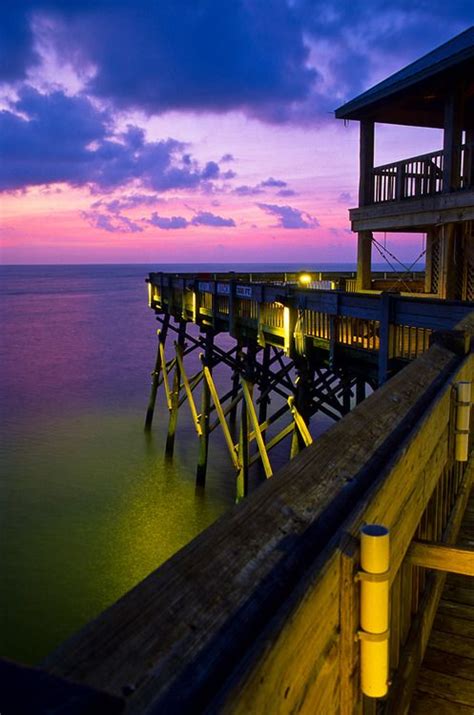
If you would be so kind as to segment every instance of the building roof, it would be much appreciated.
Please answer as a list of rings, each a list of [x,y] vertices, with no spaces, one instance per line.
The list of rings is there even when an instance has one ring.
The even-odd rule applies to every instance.
[[[474,74],[474,25],[463,32],[337,109],[335,114],[337,118],[348,119],[371,119],[390,123],[411,124],[419,126],[443,126],[442,119],[439,115],[443,108],[444,102],[437,101],[442,99],[448,88],[453,86],[453,75],[463,81],[472,80]],[[418,102],[418,107],[410,114],[409,105]],[[420,105],[420,99],[429,100],[422,108]],[[409,100],[403,109],[403,99]],[[420,116],[427,113],[432,115],[432,119],[427,116]]]

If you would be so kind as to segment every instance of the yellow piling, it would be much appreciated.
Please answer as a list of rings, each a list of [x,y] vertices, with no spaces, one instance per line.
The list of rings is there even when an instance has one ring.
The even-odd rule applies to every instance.
[[[361,528],[361,571],[358,576],[361,582],[360,615],[361,630],[359,634],[361,645],[361,687],[364,694],[373,698],[383,697],[388,692],[388,650],[389,596],[389,531],[383,526],[372,523]]]
[[[455,457],[456,461],[466,462],[468,460],[469,444],[470,419],[471,401],[471,382],[465,381],[461,381],[456,384],[456,413],[455,436]]]

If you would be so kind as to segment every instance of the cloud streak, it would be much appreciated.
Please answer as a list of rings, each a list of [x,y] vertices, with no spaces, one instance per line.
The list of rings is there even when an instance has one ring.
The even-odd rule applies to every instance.
[[[287,229],[313,229],[319,227],[319,221],[306,212],[289,206],[284,206],[272,204],[261,203],[257,203],[258,207],[267,214],[277,217],[278,221],[276,227]]]

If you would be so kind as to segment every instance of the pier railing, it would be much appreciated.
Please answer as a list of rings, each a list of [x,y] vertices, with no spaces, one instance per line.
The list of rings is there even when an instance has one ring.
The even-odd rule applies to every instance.
[[[421,661],[446,574],[422,570],[414,557],[419,541],[454,543],[473,479],[474,461],[461,461],[456,447],[460,403],[458,385],[474,381],[474,357],[470,349],[474,333],[473,313],[449,334],[436,334],[429,349],[370,396],[234,510],[214,524],[56,652],[44,664],[50,672],[127,699],[127,713],[183,712],[362,713],[375,712],[374,701],[363,697],[360,686],[360,596],[359,537],[362,524],[378,523],[390,530],[390,569],[380,577],[388,580],[390,597],[390,634],[382,632],[377,643],[389,637],[390,689],[377,712],[405,714],[418,665]]]
[[[333,363],[342,360],[359,356],[382,382],[394,371],[427,350],[431,333],[437,330],[449,330],[470,311],[469,305],[461,302],[401,296],[394,293],[384,293],[380,295],[354,294],[336,290],[317,290],[298,287],[298,282],[291,283],[275,280],[262,282],[255,273],[252,280],[229,278],[229,274],[203,279],[194,276],[153,273],[149,277],[149,305],[157,311],[170,313],[178,320],[189,321],[221,331],[227,331],[234,336],[241,332],[254,336],[261,345],[268,344],[283,348],[290,355],[316,350],[323,351]]]
[[[444,152],[440,150],[373,168],[374,188],[374,203],[393,201],[430,196],[443,192],[446,188],[444,182]],[[459,175],[457,185],[460,190],[474,187],[474,163],[473,156],[474,144],[464,144],[460,149]]]

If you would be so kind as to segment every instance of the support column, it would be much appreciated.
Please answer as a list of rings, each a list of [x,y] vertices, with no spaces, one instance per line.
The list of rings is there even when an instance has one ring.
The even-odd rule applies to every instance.
[[[158,342],[155,366],[152,376],[152,384],[145,422],[145,432],[150,432],[151,430],[153,419],[160,374],[162,366],[161,355],[162,352],[160,347],[165,345],[170,317],[169,314],[165,314],[163,321],[162,328],[158,333]]]
[[[260,394],[264,393],[268,385],[269,379],[270,346],[266,344],[263,349],[262,364],[261,368],[262,370],[262,378],[259,385],[260,389]],[[267,394],[260,398],[259,411],[259,425],[266,421],[267,414],[267,407],[270,400]],[[263,432],[263,438],[265,439],[266,432]]]
[[[201,405],[200,424],[202,432],[199,438],[199,446],[198,461],[196,475],[196,486],[205,486],[208,457],[209,433],[209,420],[211,400],[210,389],[207,381],[203,378],[201,398]],[[212,372],[214,333],[211,331],[207,331],[205,337],[205,351],[203,359],[203,371],[205,365]]]
[[[455,250],[455,236],[456,224],[446,224],[441,228],[440,245],[440,265],[439,297],[446,299],[455,299],[456,279]]]
[[[433,229],[427,230],[426,241],[425,268],[425,272],[424,293],[433,293],[433,282],[432,278],[433,272],[433,243],[436,239]]]
[[[174,450],[174,444],[177,425],[179,406],[179,397],[181,380],[181,376],[178,361],[176,361],[173,382],[173,388],[171,398],[171,407],[165,451],[166,457],[172,457]],[[180,350],[181,356],[184,349],[186,329],[186,322],[181,320],[179,324],[178,339],[176,346],[177,353]]]
[[[248,482],[250,461],[249,428],[249,424],[250,420],[247,405],[245,399],[241,399],[241,420],[239,438],[239,454],[241,466],[237,478],[236,501],[239,502],[248,494]],[[253,386],[255,379],[256,343],[251,342],[248,346],[245,358],[245,378],[250,384],[249,388],[251,397],[253,396]]]
[[[236,399],[239,391],[240,383],[240,374],[238,369],[234,369],[232,376],[232,387],[231,402]],[[240,340],[237,340],[236,361],[238,364],[242,362],[243,357],[242,348],[242,344]],[[231,409],[229,417],[229,421],[231,425],[235,425],[237,414],[237,402]]]
[[[446,99],[444,115],[444,137],[443,146],[444,156],[443,179],[443,192],[448,193],[456,190],[460,188],[461,176],[461,152],[463,121],[463,96],[460,88],[455,88]]]
[[[356,382],[356,405],[360,404],[366,397],[366,384],[364,378],[361,377],[357,377]]]
[[[368,231],[359,231],[358,236],[357,263],[357,268],[356,291],[371,290],[371,268],[372,246],[372,232]]]
[[[307,359],[299,359],[296,364],[297,372],[297,376],[295,400],[295,406],[307,426],[309,426],[310,418],[311,390],[311,384],[313,380],[313,372],[310,370]],[[297,455],[305,446],[304,442],[298,429],[294,429],[292,437],[290,453],[290,459]]]
[[[374,189],[374,179],[373,175],[374,161],[374,149],[375,141],[374,122],[363,120],[360,124],[360,155],[359,202],[360,207],[369,205],[373,203]],[[363,231],[358,233],[358,253],[356,290],[369,290],[371,286],[371,242],[372,236],[371,232]]]

